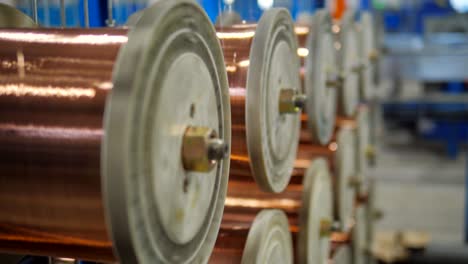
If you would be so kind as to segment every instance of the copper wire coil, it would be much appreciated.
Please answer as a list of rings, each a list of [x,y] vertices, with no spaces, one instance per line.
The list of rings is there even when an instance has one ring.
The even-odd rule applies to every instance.
[[[295,27],[295,31],[298,41],[298,55],[300,58],[301,66],[300,71],[301,83],[303,88],[303,92],[304,92],[305,86],[305,59],[309,53],[310,52],[307,48],[306,45],[308,36],[311,32],[311,27],[304,25],[296,25]]]
[[[247,182],[234,181],[230,181],[228,185],[228,194],[225,203],[225,211],[223,218],[229,222],[233,221],[246,222],[256,217],[257,213],[264,209],[280,209],[284,211],[288,217],[289,221],[291,225],[298,225],[298,217],[302,202],[302,184],[290,184],[284,192],[277,194],[264,192],[254,185]]]
[[[319,158],[324,158],[328,161],[334,197],[334,215],[335,219],[340,219],[339,213],[340,207],[339,203],[340,198],[339,173],[339,168],[337,164],[338,154],[337,152],[340,147],[337,139],[338,133],[341,129],[350,128],[354,130],[356,123],[354,119],[339,118],[337,123],[335,129],[331,142],[324,146],[307,142],[301,142],[299,146],[297,158],[291,179],[291,183],[295,184],[299,184],[303,181],[304,173],[313,160]],[[356,197],[356,202],[359,202],[360,197]]]
[[[101,141],[104,135],[102,122],[106,98],[112,86],[111,80],[113,66],[119,49],[127,40],[127,29],[95,29],[91,30],[69,29],[43,29],[32,32],[25,30],[1,30],[0,35],[0,193],[0,251],[53,256],[73,256],[78,258],[108,261],[116,261],[104,217],[100,172]]]
[[[352,118],[337,117],[337,120],[334,133],[331,142],[324,146],[312,143],[309,132],[307,129],[307,115],[303,113],[301,117],[301,130],[299,147],[291,182],[297,184],[301,182],[305,171],[312,161],[316,158],[322,157],[328,160],[329,162],[331,174],[334,175],[335,171],[335,153],[339,146],[336,142],[336,137],[339,130],[343,128],[347,128],[356,129],[356,120]]]
[[[241,224],[237,223],[235,227],[221,226],[216,243],[215,247],[211,256],[209,263],[214,264],[237,264],[241,263],[242,258],[249,230],[250,230],[251,222],[249,223]],[[293,240],[293,247],[296,248],[297,238],[297,229],[293,227],[289,227],[291,232]]]
[[[330,238],[332,245],[337,245],[337,246],[350,243],[352,237],[351,233],[353,232],[346,233],[340,232],[336,232],[332,233]]]
[[[222,226],[219,231],[215,247],[212,253],[209,263],[218,264],[236,264],[241,263],[242,257],[248,234],[250,226],[250,224],[241,227],[233,228]]]
[[[210,263],[222,264],[233,263],[240,263],[244,249],[248,233],[253,221],[259,212],[265,209],[280,209],[284,211],[288,217],[289,229],[292,235],[294,248],[297,242],[297,237],[299,230],[299,214],[302,203],[302,185],[290,184],[284,192],[280,194],[268,193],[261,191],[253,184],[247,182],[235,181],[230,181],[228,187],[228,195],[226,198],[225,207],[220,229]]]
[[[255,32],[256,27],[255,23],[241,26],[217,28],[217,34],[222,46],[228,76],[229,90],[231,101],[232,127],[231,167],[230,170],[230,179],[235,179],[253,181],[250,164],[251,163],[247,148],[247,140],[245,123],[246,118],[245,107],[247,90],[246,89],[247,75],[249,63],[250,49]]]

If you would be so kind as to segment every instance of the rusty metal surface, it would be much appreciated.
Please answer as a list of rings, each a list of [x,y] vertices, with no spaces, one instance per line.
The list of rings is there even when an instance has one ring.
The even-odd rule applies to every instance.
[[[43,29],[34,31],[20,30],[0,30],[0,37],[0,251],[41,255],[65,256],[106,261],[115,260],[104,217],[100,173],[100,155],[101,141],[104,135],[102,122],[106,98],[112,86],[111,80],[112,70],[119,49],[127,40],[127,30],[107,29],[92,30],[68,29]]]

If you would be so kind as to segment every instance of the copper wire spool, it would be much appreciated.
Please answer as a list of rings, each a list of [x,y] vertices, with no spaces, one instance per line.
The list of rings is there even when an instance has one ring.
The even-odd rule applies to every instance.
[[[231,150],[231,175],[235,176],[240,176],[240,179],[248,180],[252,180],[252,175],[249,156],[247,147],[245,103],[246,105],[246,89],[247,75],[249,67],[249,56],[253,38],[255,34],[256,26],[254,23],[240,28],[217,28],[218,36],[221,36],[220,40],[223,51],[230,90],[232,121],[232,128],[233,142]],[[228,35],[230,34],[235,35],[231,38],[223,38],[224,34]]]
[[[283,211],[278,209],[263,209],[254,214],[249,214],[242,217],[237,216],[231,219],[229,216],[224,218],[217,240],[216,245],[209,263],[217,264],[240,263],[293,263],[294,256],[291,232],[288,225],[288,219]]]
[[[360,77],[364,69],[363,64],[361,63],[359,51],[359,37],[355,20],[356,14],[353,10],[347,10],[341,18],[340,20],[334,22],[332,26],[332,32],[334,36],[337,63],[341,77],[341,86],[338,90],[338,117],[349,118],[354,118],[361,98],[360,91],[361,86]]]
[[[332,223],[332,211],[333,201],[327,163],[324,159],[320,159],[315,161],[307,171],[307,175],[302,184],[290,184],[283,193],[277,194],[263,192],[251,184],[244,182],[229,181],[228,194],[225,204],[225,209],[221,225],[220,234],[216,243],[214,252],[224,253],[230,256],[231,253],[241,257],[245,241],[244,237],[257,214],[262,210],[271,209],[279,209],[284,211],[289,223],[289,229],[292,234],[294,247],[295,263],[310,263],[328,257],[328,241]],[[230,262],[218,262],[222,263],[232,263]]]
[[[289,181],[297,149],[300,120],[300,95],[299,60],[296,55],[297,45],[293,30],[293,25],[290,15],[286,10],[274,8],[265,12],[258,24],[242,24],[216,28],[223,49],[230,90],[232,113],[232,133],[233,137],[231,157],[231,167],[230,180],[256,182],[259,188],[268,192],[280,192],[286,187]]]
[[[369,11],[363,11],[360,15],[360,21],[358,22],[359,50],[360,59],[363,66],[363,70],[360,77],[361,79],[361,96],[362,100],[366,102],[371,101],[376,97],[377,84],[375,78],[376,75],[377,65],[380,55],[377,47],[375,33],[375,24],[373,16]]]
[[[356,154],[357,150],[356,141],[356,122],[352,119],[343,119],[338,119],[332,141],[325,146],[302,142],[300,144],[294,171],[292,176],[291,183],[300,184],[303,179],[305,171],[314,159],[323,158],[327,160],[331,174],[331,179],[333,187],[334,203],[334,218],[341,226],[338,230],[346,233],[351,230],[353,223],[353,210],[356,197],[356,192],[359,188],[358,183],[358,176],[356,168],[357,164]]]
[[[333,135],[331,141],[325,145],[314,144],[307,129],[305,127],[305,116],[303,113],[302,118],[302,122],[300,138],[300,142],[298,150],[297,159],[295,163],[295,168],[293,173],[292,182],[296,183],[300,182],[300,178],[304,175],[304,171],[315,158],[324,158],[328,160],[332,174],[335,174],[336,152],[339,146],[337,142],[337,135],[342,130],[351,130],[353,134],[356,134],[357,124],[356,120],[353,118],[338,117],[336,123]]]
[[[333,45],[333,35],[331,31],[331,17],[327,11],[322,10],[315,13],[310,24],[295,25],[295,32],[299,43],[299,47],[297,53],[301,59],[301,80],[304,92],[307,96],[307,102],[305,106],[305,110],[301,118],[304,130],[301,133],[301,137],[304,132],[308,134],[311,141],[316,144],[325,145],[330,142],[335,124],[337,99],[337,91],[340,85],[340,78],[335,55],[336,51]]]
[[[358,36],[354,19],[354,12],[349,12],[339,21],[332,22],[328,12],[322,9],[314,14],[310,23],[296,25],[295,30],[299,43],[298,54],[301,58],[301,79],[304,91],[308,97],[308,102],[306,110],[301,119],[302,123],[301,140],[307,132],[310,142],[325,146],[331,140],[335,123],[335,117],[354,118],[359,100],[359,78],[361,71],[358,46],[357,47]]]
[[[161,1],[145,11],[136,26],[129,31],[125,29],[58,29],[0,29],[0,252],[65,257],[107,262],[135,263],[207,261],[218,232],[223,205],[216,200],[224,200],[228,180],[229,157],[223,151],[220,156],[213,146],[225,146],[224,142],[230,142],[230,112],[227,81],[220,47],[213,28],[203,11],[190,0]],[[200,154],[191,147],[205,143],[209,152]],[[178,206],[187,204],[190,199],[190,207]]]
[[[109,234],[106,228],[101,190],[100,165],[100,148],[103,135],[103,117],[105,101],[112,86],[111,76],[116,57],[121,45],[127,41],[127,30],[48,30],[44,29],[31,31],[17,30],[2,30],[0,34],[1,58],[2,63],[0,97],[0,153],[1,161],[0,208],[0,247],[2,251],[41,254],[57,254],[68,255],[78,253],[77,257],[104,260],[115,260]],[[94,48],[89,44],[67,44],[63,43],[84,34],[101,43]],[[42,36],[47,43],[40,44],[40,39],[34,36]],[[84,251],[90,253],[81,255]]]
[[[309,34],[314,34],[311,32],[312,28],[312,27],[306,24],[295,25],[295,31],[298,41],[298,55],[300,58],[301,66],[300,71],[301,81],[303,92],[305,89],[305,76],[306,72],[305,65],[306,59],[309,54],[309,52],[311,52],[308,47],[310,45],[307,41]]]

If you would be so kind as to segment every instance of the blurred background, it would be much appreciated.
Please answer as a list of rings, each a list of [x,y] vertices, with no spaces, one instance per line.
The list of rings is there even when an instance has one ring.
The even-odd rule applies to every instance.
[[[318,8],[325,7],[337,14],[346,8],[371,11],[374,15],[376,41],[383,53],[375,76],[378,110],[373,118],[373,136],[377,146],[377,163],[372,172],[377,180],[376,204],[382,216],[377,225],[377,236],[383,238],[405,233],[409,235],[410,244],[416,249],[425,248],[432,256],[433,263],[449,263],[449,258],[458,256],[468,263],[468,192],[468,166],[466,149],[468,136],[468,0],[344,0],[340,1],[248,0],[226,0],[222,1],[198,0],[214,23],[219,13],[230,7],[237,7],[242,19],[255,21],[260,17],[262,10],[278,6],[288,8],[296,21],[306,17]],[[130,15],[154,1],[143,0],[89,1],[89,26],[124,25]],[[39,0],[37,16],[40,26],[85,27],[83,0],[66,0],[62,18],[59,0]],[[35,14],[30,0],[7,1],[0,2],[13,5],[33,18]],[[441,262],[436,261],[442,255]]]

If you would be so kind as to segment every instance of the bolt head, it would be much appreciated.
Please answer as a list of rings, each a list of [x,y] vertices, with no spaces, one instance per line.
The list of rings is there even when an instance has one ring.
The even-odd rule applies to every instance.
[[[355,188],[359,188],[362,182],[361,181],[360,177],[357,175],[349,177],[348,182],[350,187]]]
[[[344,81],[344,77],[343,74],[336,72],[329,72],[327,75],[326,87],[335,88],[339,89],[342,85]]]
[[[321,219],[320,222],[320,237],[329,237],[331,234],[333,228],[333,224],[332,220],[328,219]]]
[[[216,132],[212,129],[204,127],[191,126],[187,128],[183,137],[182,156],[183,165],[185,169],[189,171],[202,172],[210,172],[216,165],[217,159],[213,158],[212,151],[212,144],[213,140],[218,140]]]
[[[365,154],[368,159],[372,159],[375,158],[376,154],[376,151],[374,146],[370,145],[368,145],[365,150]]]
[[[376,50],[372,50],[369,54],[369,60],[372,62],[376,62],[379,58],[379,52]]]
[[[305,97],[300,95],[298,95],[297,91],[291,88],[286,88],[288,89],[281,89],[280,91],[279,102],[279,112],[282,114],[292,113],[294,114],[300,112],[305,102]]]

